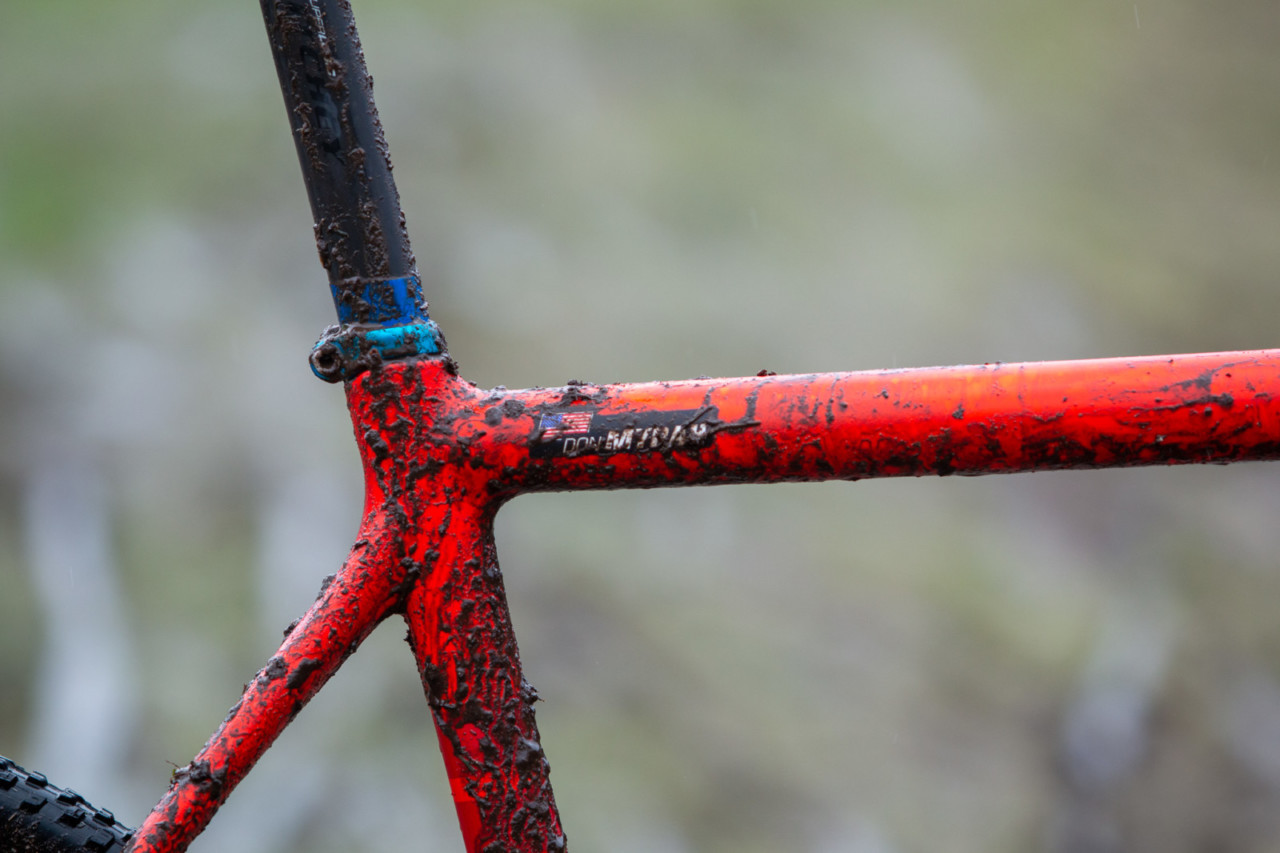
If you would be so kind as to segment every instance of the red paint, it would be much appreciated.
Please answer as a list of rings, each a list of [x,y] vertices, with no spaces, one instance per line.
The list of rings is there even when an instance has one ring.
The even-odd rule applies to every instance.
[[[531,709],[536,696],[522,676],[492,539],[492,518],[504,501],[523,492],[723,483],[985,473],[1280,458],[1280,351],[946,368],[486,392],[456,377],[445,358],[390,364],[347,383],[348,400],[366,473],[365,518],[357,545],[343,568],[145,823],[133,851],[182,851],[265,748],[380,619],[404,611],[469,851],[553,851],[565,846]],[[564,412],[591,416],[556,420]]]
[[[395,533],[378,514],[369,514],[356,544],[342,569],[328,581],[312,607],[291,631],[276,654],[254,678],[205,747],[188,766],[176,771],[169,791],[139,829],[131,850],[183,851],[228,794],[307,701],[313,696],[379,621],[397,606],[400,596],[396,586],[403,577],[394,557],[399,546]]]

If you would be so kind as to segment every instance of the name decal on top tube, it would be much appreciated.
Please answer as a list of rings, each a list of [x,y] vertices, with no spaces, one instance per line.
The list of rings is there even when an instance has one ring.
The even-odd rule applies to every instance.
[[[537,458],[572,457],[587,455],[611,455],[619,453],[641,453],[696,449],[707,446],[715,432],[714,426],[720,423],[716,406],[699,409],[602,415],[592,410],[578,410],[547,412],[536,415],[536,429],[530,445],[530,455]]]

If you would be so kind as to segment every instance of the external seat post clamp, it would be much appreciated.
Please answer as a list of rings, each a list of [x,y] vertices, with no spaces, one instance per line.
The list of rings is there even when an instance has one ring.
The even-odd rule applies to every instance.
[[[309,359],[312,371],[321,379],[334,383],[350,379],[387,361],[442,354],[447,351],[439,327],[427,316],[418,275],[389,279],[349,279],[330,285],[341,324],[328,327],[313,348]]]

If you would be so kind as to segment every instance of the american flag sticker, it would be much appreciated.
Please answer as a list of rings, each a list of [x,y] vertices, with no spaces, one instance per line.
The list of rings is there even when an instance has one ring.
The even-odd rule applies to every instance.
[[[593,412],[573,412],[566,413],[542,414],[539,426],[541,433],[541,441],[545,442],[568,436],[585,435],[589,433]]]

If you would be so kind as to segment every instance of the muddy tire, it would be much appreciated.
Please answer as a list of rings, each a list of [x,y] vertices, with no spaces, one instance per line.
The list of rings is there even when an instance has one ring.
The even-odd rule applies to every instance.
[[[95,808],[73,791],[54,786],[40,773],[28,772],[8,759],[0,757],[0,851],[11,853],[120,853],[132,835],[132,830],[119,823],[109,811]]]

